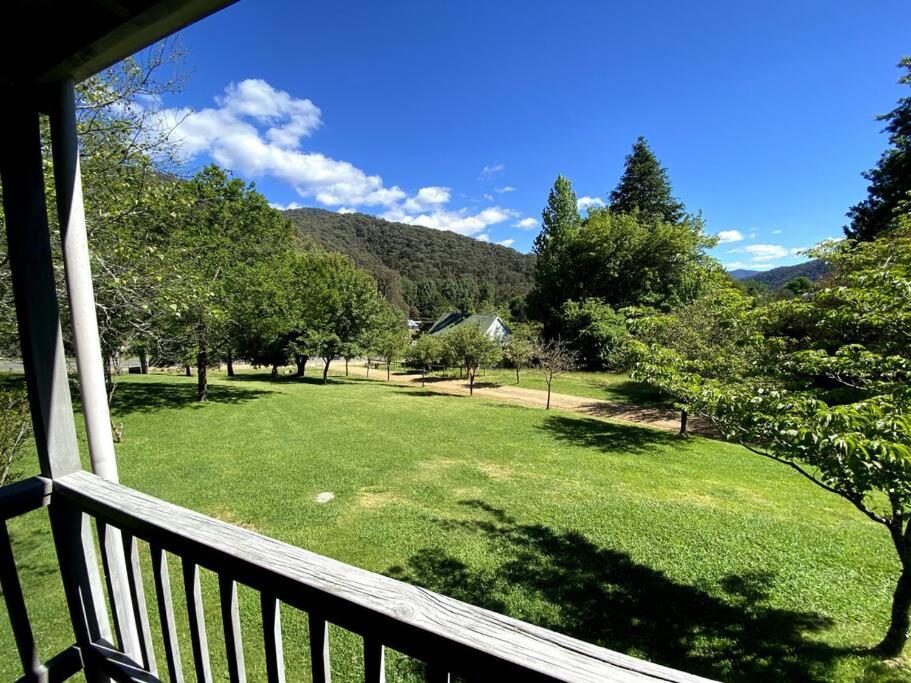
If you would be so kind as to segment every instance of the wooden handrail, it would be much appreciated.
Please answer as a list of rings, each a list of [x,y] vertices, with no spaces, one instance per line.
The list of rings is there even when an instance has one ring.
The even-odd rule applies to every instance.
[[[97,519],[180,557],[186,566],[202,566],[231,581],[238,581],[260,591],[266,601],[278,600],[317,617],[362,635],[374,655],[378,646],[388,646],[427,663],[434,672],[446,672],[484,679],[511,679],[551,681],[634,681],[651,680],[693,682],[705,679],[624,655],[319,555],[202,515],[81,471],[54,480],[53,496],[61,496]]]

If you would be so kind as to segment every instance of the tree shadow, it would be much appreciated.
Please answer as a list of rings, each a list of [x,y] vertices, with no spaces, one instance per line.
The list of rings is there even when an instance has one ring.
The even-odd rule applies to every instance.
[[[684,442],[675,434],[657,429],[624,424],[619,424],[593,418],[571,417],[560,415],[551,415],[546,418],[540,428],[549,432],[556,439],[574,446],[595,448],[607,453],[628,452],[653,452],[656,446],[675,444],[680,445]]]
[[[207,404],[196,401],[196,387],[188,383],[178,384],[152,381],[137,383],[117,383],[112,403],[112,412],[117,415],[124,415],[130,413],[147,413],[167,409],[201,408]],[[220,383],[209,385],[208,403],[229,404],[238,404],[267,395],[270,391],[229,386]]]
[[[618,396],[628,403],[643,407],[668,407],[668,399],[660,391],[649,385],[631,380],[626,380],[605,387],[605,393],[609,395],[611,400],[617,401]]]
[[[472,567],[439,547],[425,547],[410,558],[404,566],[393,566],[387,572],[390,576],[587,641],[692,673],[728,680],[826,680],[837,657],[850,653],[807,638],[832,626],[831,620],[819,614],[773,607],[768,604],[768,588],[774,577],[766,571],[727,576],[720,581],[716,594],[676,581],[614,549],[598,546],[578,532],[554,530],[539,524],[521,524],[503,511],[477,499],[460,503],[479,515],[479,520],[438,522],[442,527],[478,534],[491,546],[486,558],[497,558],[495,567]]]

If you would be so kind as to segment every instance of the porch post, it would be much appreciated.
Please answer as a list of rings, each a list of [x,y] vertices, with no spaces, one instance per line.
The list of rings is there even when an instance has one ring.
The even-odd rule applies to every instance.
[[[44,188],[37,95],[33,90],[24,88],[2,92],[4,107],[0,108],[0,170],[9,257],[18,326],[35,439],[42,476],[57,478],[81,469],[71,402],[54,279]],[[48,510],[72,624],[78,645],[84,646],[101,637],[110,639],[111,635],[88,516],[64,503],[53,502]],[[90,682],[106,680],[98,671],[86,670]]]
[[[47,94],[50,120],[55,186],[65,274],[82,403],[91,465],[94,474],[117,483],[118,475],[97,321],[83,201],[75,110],[75,89],[72,80],[66,79],[51,85]],[[125,654],[140,662],[141,652],[138,631],[131,605],[125,554],[120,529],[109,527],[104,535],[102,549],[120,645]]]
[[[83,201],[75,113],[75,93],[73,81],[65,80],[54,85],[49,102],[55,189],[69,304],[83,412],[85,420],[88,445],[93,472],[109,481],[118,482],[118,477],[96,314]]]

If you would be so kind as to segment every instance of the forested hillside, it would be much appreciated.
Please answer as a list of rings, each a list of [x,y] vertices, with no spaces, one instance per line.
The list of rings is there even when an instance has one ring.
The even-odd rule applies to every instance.
[[[449,309],[472,311],[490,308],[505,312],[511,301],[524,297],[532,286],[535,257],[498,245],[483,242],[451,232],[392,222],[360,213],[342,214],[314,208],[304,208],[285,211],[299,232],[326,249],[346,253],[359,265],[372,272],[389,301],[409,310],[412,316],[433,317]]]
[[[802,276],[814,281],[825,275],[830,270],[823,261],[816,259],[807,262],[790,266],[784,266],[757,273],[741,279],[759,282],[765,285],[772,290],[778,290],[795,278]]]

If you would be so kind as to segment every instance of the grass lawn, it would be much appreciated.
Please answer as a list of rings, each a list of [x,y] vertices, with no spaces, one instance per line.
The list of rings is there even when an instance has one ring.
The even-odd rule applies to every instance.
[[[684,441],[656,430],[474,398],[439,395],[400,385],[334,377],[327,385],[249,374],[231,380],[215,374],[209,404],[193,403],[195,378],[153,375],[124,377],[115,397],[116,420],[125,422],[125,442],[117,448],[122,482],[145,492],[358,566],[384,573],[599,644],[702,675],[730,680],[907,680],[907,670],[883,666],[863,652],[884,633],[897,567],[886,533],[837,497],[822,492],[786,468],[727,444],[696,438]],[[10,524],[39,643],[47,654],[72,642],[44,512],[35,512]],[[305,617],[286,607],[283,614],[288,681],[309,680]],[[258,599],[247,590],[240,595],[249,681],[264,680]],[[359,680],[360,640],[335,628],[330,638],[336,680]],[[204,572],[209,640],[216,678],[226,678],[216,580]],[[19,674],[9,622],[0,616],[0,679],[9,680]],[[171,569],[179,631],[187,634],[179,566],[172,558]],[[410,679],[416,668],[403,657],[389,656],[389,680]],[[159,633],[152,589],[147,585],[154,632]],[[188,641],[183,641],[184,671],[191,677]],[[316,503],[318,492],[334,492],[331,503]]]

